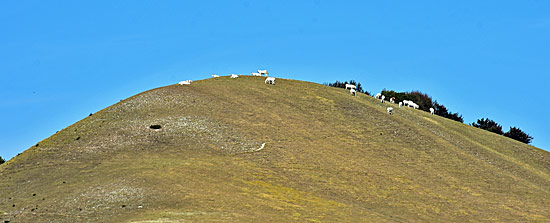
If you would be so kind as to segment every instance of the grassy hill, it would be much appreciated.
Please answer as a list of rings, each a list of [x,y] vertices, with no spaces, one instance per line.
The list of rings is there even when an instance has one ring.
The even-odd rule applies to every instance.
[[[237,79],[225,77],[196,81],[188,86],[173,85],[147,91],[122,101],[76,123],[40,142],[0,167],[0,219],[15,222],[175,222],[198,221],[259,222],[366,222],[477,222],[481,221],[550,222],[550,153],[495,134],[421,111],[380,103],[367,95],[350,96],[347,90],[296,80],[277,79],[277,85],[264,85],[264,78],[243,76]],[[385,113],[387,105],[395,108],[393,116]],[[161,129],[151,129],[150,125],[160,125]]]

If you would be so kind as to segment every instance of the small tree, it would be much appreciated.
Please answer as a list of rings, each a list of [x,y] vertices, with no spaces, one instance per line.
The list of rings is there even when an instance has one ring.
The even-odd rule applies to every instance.
[[[477,123],[475,122],[471,124],[472,126],[486,130],[493,132],[500,135],[504,134],[504,132],[502,130],[502,126],[497,123],[494,121],[487,118],[477,119]]]
[[[4,163],[5,163],[5,161],[0,155],[0,165]]]
[[[434,110],[435,110],[434,112],[435,114],[443,117],[447,117],[449,113],[447,109],[444,105],[439,104],[436,100],[433,104]]]
[[[445,118],[449,118],[449,119],[457,121],[463,123],[464,121],[462,115],[461,115],[458,113],[449,113],[449,115]]]
[[[437,115],[453,120],[463,123],[464,121],[462,115],[458,114],[460,113],[455,113],[449,112],[447,108],[443,105],[440,104],[436,101],[434,101],[432,105],[435,111],[433,112]]]
[[[531,143],[533,137],[524,132],[520,129],[515,127],[510,127],[509,131],[503,134],[505,136],[516,140],[527,144]]]

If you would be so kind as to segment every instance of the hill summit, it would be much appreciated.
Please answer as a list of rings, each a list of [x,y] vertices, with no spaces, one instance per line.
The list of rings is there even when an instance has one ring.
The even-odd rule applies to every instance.
[[[364,94],[350,95],[349,91],[297,80],[277,79],[276,85],[266,85],[261,77],[242,76],[237,78],[222,77],[196,81],[189,85],[173,85],[150,90],[121,101],[58,132],[0,166],[0,219],[9,222],[174,222],[197,221],[260,222],[326,221],[333,222],[409,222],[550,221],[550,153],[499,135],[421,111],[380,102]],[[385,113],[388,106],[394,107],[393,116]]]

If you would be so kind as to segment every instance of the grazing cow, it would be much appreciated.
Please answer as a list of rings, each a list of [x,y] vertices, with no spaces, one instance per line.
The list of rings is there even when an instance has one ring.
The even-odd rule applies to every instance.
[[[408,100],[403,100],[402,102],[404,106],[405,106],[409,107],[409,103],[413,102]]]
[[[385,103],[385,96],[383,95],[380,97],[381,103]]]
[[[212,73],[212,77],[215,78],[219,77],[219,75],[213,74]]]
[[[261,75],[265,74],[267,77],[268,72],[267,74],[267,70],[257,70],[260,75]]]
[[[392,115],[393,111],[393,108],[391,107],[387,107],[387,113],[390,115]]]
[[[355,85],[349,84],[345,84],[345,89],[349,89],[347,88],[351,89],[355,89],[357,87]]]
[[[238,78],[239,76],[235,74],[231,74],[231,76],[229,77],[234,78]]]
[[[181,81],[177,83],[180,85],[190,85],[192,81],[190,80],[185,80],[187,81]]]
[[[251,75],[254,76],[261,76],[261,74],[260,73],[252,72]]]
[[[406,107],[411,107],[415,109],[418,109],[419,107],[419,105],[418,105],[412,101],[408,100],[403,100],[403,105],[408,106]]]
[[[390,103],[395,103],[395,97],[391,97],[393,98],[390,98],[390,101],[389,99]]]
[[[350,89],[350,93],[352,96],[356,96],[356,90],[354,89]]]
[[[415,109],[418,109],[419,107],[417,104],[411,101],[409,101],[408,106],[409,107],[411,107]]]
[[[429,108],[431,115],[434,115],[435,109],[433,108]]]
[[[377,93],[375,96],[376,99],[380,99],[381,95],[382,97],[381,93]]]
[[[403,105],[403,102],[399,102],[399,107],[400,109]]]
[[[265,84],[269,84],[267,83],[274,85],[275,85],[275,77],[267,77],[265,81]]]

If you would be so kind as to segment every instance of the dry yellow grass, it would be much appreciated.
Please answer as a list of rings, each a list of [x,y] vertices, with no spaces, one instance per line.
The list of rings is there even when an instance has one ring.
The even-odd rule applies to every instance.
[[[76,123],[39,143],[0,167],[0,219],[16,222],[177,222],[200,221],[255,222],[365,222],[477,222],[481,221],[546,222],[550,221],[550,159],[548,152],[478,129],[424,112],[380,103],[366,95],[350,96],[348,91],[301,81],[277,79],[277,85],[264,85],[264,78],[243,76],[236,79],[225,77],[196,81],[188,86],[173,85],[148,91],[122,101]],[[394,115],[386,115],[386,106],[394,106]],[[160,130],[149,129],[152,124],[162,125]],[[264,142],[266,148],[257,151]]]

